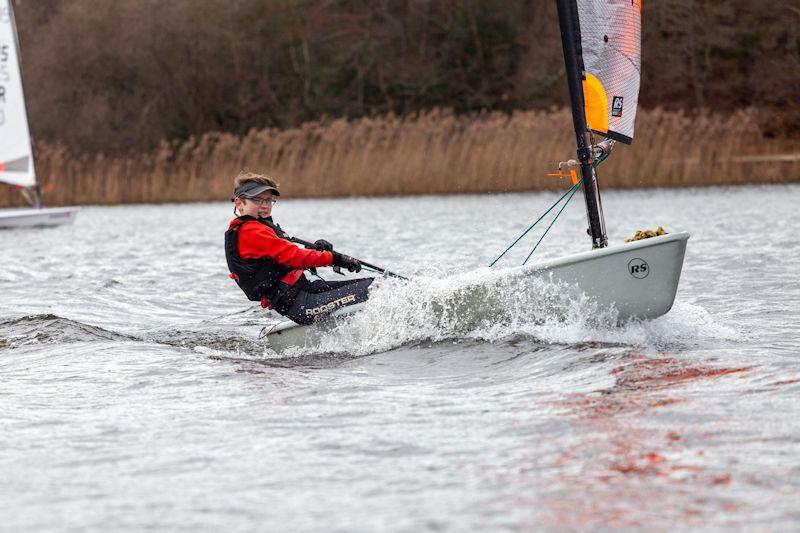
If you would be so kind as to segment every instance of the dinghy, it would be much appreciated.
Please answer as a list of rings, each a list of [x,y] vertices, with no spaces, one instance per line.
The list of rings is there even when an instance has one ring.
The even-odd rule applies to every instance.
[[[635,117],[638,101],[641,64],[641,1],[635,0],[556,0],[577,148],[577,159],[559,165],[559,176],[566,167],[574,183],[572,190],[583,189],[592,250],[553,260],[503,271],[503,275],[512,281],[538,277],[571,287],[603,308],[613,309],[619,322],[633,319],[652,319],[667,313],[672,307],[681,274],[688,234],[684,232],[662,235],[609,246],[602,208],[597,173],[597,166],[607,158],[616,142],[629,144],[633,141]],[[262,332],[272,348],[279,352],[291,347],[313,346],[324,334],[361,309],[366,303],[338,310],[326,321],[310,326],[300,326],[288,320],[265,328]],[[481,306],[486,293],[481,286],[472,287],[471,305]]]
[[[505,270],[501,274],[511,283],[538,276],[550,283],[560,283],[594,302],[599,309],[615,309],[618,321],[655,318],[668,312],[673,304],[681,272],[688,234],[681,232],[593,250],[531,265]],[[270,348],[280,353],[290,348],[314,347],[324,335],[341,324],[351,315],[361,310],[367,302],[339,309],[329,319],[310,326],[301,326],[291,321],[284,321],[264,328],[262,336],[266,337]],[[486,288],[477,283],[461,290],[460,301],[465,305],[479,307],[486,304]]]
[[[42,208],[40,189],[37,180],[31,144],[20,67],[18,41],[12,7],[9,0],[0,0],[0,74],[0,89],[2,96],[0,100],[0,182],[15,186],[32,195],[33,208],[13,209],[0,209],[0,229],[9,228],[39,226],[54,226],[72,223],[76,216],[78,209],[73,207],[57,208]]]

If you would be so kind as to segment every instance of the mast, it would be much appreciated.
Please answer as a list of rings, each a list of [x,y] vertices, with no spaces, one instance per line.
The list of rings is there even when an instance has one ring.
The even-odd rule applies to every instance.
[[[556,0],[570,99],[577,144],[577,156],[580,164],[587,215],[589,225],[588,232],[591,237],[593,249],[607,247],[607,239],[600,195],[595,170],[592,166],[593,162],[590,135],[585,113],[583,89],[584,71],[577,6],[577,0]]]

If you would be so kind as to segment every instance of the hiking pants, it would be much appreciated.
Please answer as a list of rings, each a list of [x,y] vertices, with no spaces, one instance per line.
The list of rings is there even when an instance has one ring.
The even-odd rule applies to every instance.
[[[333,312],[343,307],[366,301],[368,297],[368,288],[375,278],[362,278],[342,281],[330,281],[316,280],[306,285],[300,290],[292,303],[287,306],[276,306],[276,311],[297,323],[303,325],[308,325],[328,317]]]

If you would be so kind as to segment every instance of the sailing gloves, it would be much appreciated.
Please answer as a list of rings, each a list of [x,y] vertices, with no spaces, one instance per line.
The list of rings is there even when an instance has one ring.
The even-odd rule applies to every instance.
[[[362,267],[361,263],[357,259],[337,252],[333,252],[333,266],[345,268],[351,272],[361,272]]]
[[[318,239],[314,244],[317,250],[322,251],[327,251],[332,252],[333,250],[333,246],[329,241],[322,239]]]
[[[333,251],[333,246],[328,240],[320,239],[314,242],[314,248],[320,251],[325,251],[332,252],[333,256],[333,266],[344,268],[351,272],[360,272],[362,268],[361,263],[356,259],[352,257]]]

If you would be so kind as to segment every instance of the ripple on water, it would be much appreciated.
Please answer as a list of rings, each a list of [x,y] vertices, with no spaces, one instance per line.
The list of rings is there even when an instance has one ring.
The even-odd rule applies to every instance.
[[[71,228],[0,235],[4,266],[0,276],[0,361],[4,373],[0,427],[0,519],[8,530],[111,529],[298,530],[601,530],[631,528],[797,530],[800,365],[798,256],[794,225],[798,186],[609,192],[603,198],[614,243],[653,222],[692,233],[675,308],[657,320],[616,325],[612,314],[554,286],[507,287],[497,275],[482,269],[534,212],[556,200],[554,193],[444,197],[283,201],[278,218],[293,234],[331,240],[336,246],[417,278],[413,283],[377,292],[365,310],[306,352],[279,358],[258,341],[258,331],[276,316],[246,301],[228,277],[221,244],[230,204],[88,207]],[[538,252],[546,259],[584,250],[585,209],[573,201]],[[464,305],[467,286],[488,281],[493,290],[479,306]],[[508,264],[521,262],[528,251],[514,249]]]
[[[107,330],[100,327],[87,324],[50,314],[41,315],[31,315],[0,320],[0,347],[13,348],[36,344],[50,345],[57,344],[65,344],[77,342],[108,341],[124,341],[135,339],[129,336]]]

